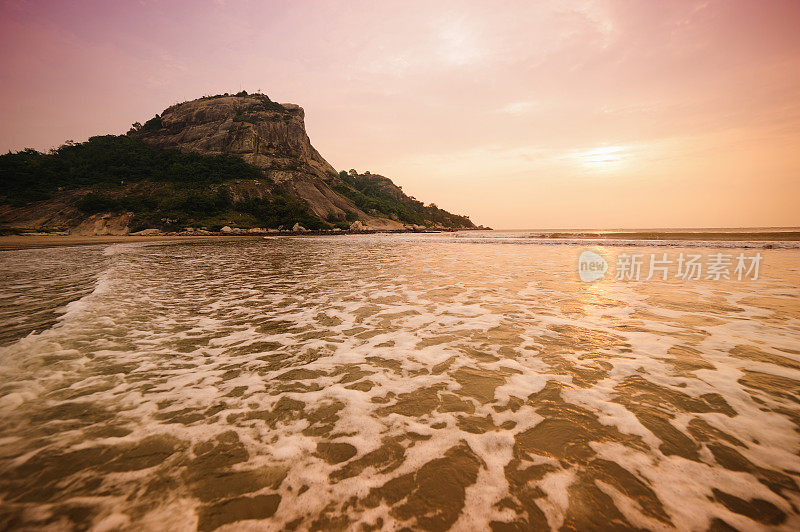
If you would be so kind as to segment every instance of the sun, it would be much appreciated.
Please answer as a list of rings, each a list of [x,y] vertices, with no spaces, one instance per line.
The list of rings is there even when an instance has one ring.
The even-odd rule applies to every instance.
[[[586,167],[594,169],[610,169],[618,167],[624,162],[628,155],[627,149],[623,146],[605,146],[601,147],[579,152],[575,154],[575,158]]]

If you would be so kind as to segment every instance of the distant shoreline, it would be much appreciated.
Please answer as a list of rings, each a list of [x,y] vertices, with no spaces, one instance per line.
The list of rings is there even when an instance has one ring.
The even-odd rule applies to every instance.
[[[44,248],[143,242],[173,242],[178,241],[185,242],[215,240],[260,239],[267,237],[296,237],[322,235],[368,234],[379,233],[425,233],[442,232],[437,230],[423,231],[403,231],[399,230],[389,231],[366,230],[358,231],[310,231],[294,232],[288,231],[261,233],[221,233],[189,235],[185,234],[129,235],[98,235],[94,236],[82,235],[30,234],[0,235],[0,251],[11,251],[15,250]]]
[[[715,242],[800,242],[800,231],[718,231],[696,232],[688,231],[642,232],[631,231],[627,232],[579,231],[573,232],[558,231],[550,232],[544,231],[514,232],[519,235],[508,239],[522,241],[543,241],[541,242],[588,245],[597,244],[616,245],[616,242],[640,242],[645,246],[657,241],[672,242],[688,241]],[[252,233],[178,234],[136,235],[107,235],[93,236],[42,234],[21,234],[0,236],[0,251],[8,251],[28,249],[143,242],[191,242],[215,240],[258,239],[266,237],[297,237],[327,235],[325,236],[382,233],[429,233],[452,232],[439,230],[419,231],[388,231],[364,230],[362,231],[321,231]],[[466,229],[463,236],[467,238],[480,238],[476,233],[483,232],[470,229]],[[490,231],[497,237],[508,232],[500,231]]]
[[[770,231],[690,231],[577,231],[573,232],[557,231],[552,232],[542,231],[529,232],[528,238],[569,239],[579,238],[605,240],[661,240],[676,241],[687,240],[722,241],[800,241],[800,231],[780,231],[776,230]]]

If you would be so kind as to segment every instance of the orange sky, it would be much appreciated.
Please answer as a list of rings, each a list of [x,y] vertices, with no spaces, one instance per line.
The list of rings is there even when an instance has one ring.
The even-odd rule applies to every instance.
[[[800,1],[779,1],[415,2],[411,1],[205,2],[56,2],[0,1],[0,150],[53,147],[68,139],[83,140],[94,134],[122,132],[176,102],[219,92],[260,89],[275,100],[303,105],[311,142],[338,169],[354,168],[388,175],[408,193],[497,228],[605,228],[729,226],[800,226]]]

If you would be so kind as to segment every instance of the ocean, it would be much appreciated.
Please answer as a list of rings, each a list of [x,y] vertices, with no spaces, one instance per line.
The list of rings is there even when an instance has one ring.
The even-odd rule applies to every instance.
[[[769,230],[718,233],[706,230],[675,236],[665,232],[492,232],[244,238],[222,241],[140,243],[3,251],[0,258],[0,529],[105,530],[469,530],[798,530],[800,520],[800,245]],[[609,267],[593,283],[580,280],[583,251]],[[687,275],[690,256],[702,269]]]

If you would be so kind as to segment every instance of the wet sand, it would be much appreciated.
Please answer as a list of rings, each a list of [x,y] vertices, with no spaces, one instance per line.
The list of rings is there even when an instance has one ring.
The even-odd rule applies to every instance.
[[[68,235],[5,235],[0,237],[0,251],[70,246],[98,245],[105,244],[145,242],[160,242],[167,241],[171,242],[186,241],[221,240],[249,238],[260,238],[259,236],[241,235],[225,235],[170,236],[160,235],[147,236],[123,235],[88,236]]]
[[[177,242],[19,250],[0,255],[0,432],[0,529],[257,530],[799,530],[800,514],[800,249],[765,249],[758,280],[616,282],[613,278],[583,284],[575,272],[581,246],[528,244],[524,238],[475,242],[446,235],[408,234]],[[717,247],[675,249],[669,253],[717,252]],[[639,247],[634,252],[663,253],[663,247]],[[608,247],[606,253],[631,252],[629,247]]]
[[[686,231],[664,232],[598,232],[534,232],[527,235],[529,239],[554,240],[587,239],[591,240],[672,241],[694,240],[709,242],[800,242],[800,231],[712,231],[696,232]],[[144,242],[162,242],[197,241],[218,239],[225,240],[240,238],[260,238],[265,235],[249,235],[245,234],[231,235],[215,234],[213,235],[118,235],[92,236],[66,235],[8,235],[0,236],[0,251],[70,246]],[[340,235],[351,233],[345,230],[339,233],[324,233],[312,231],[306,233],[273,233],[269,236],[312,236],[321,234]],[[502,237],[503,231],[482,232],[485,235]],[[462,233],[466,237],[475,237],[475,233]]]

